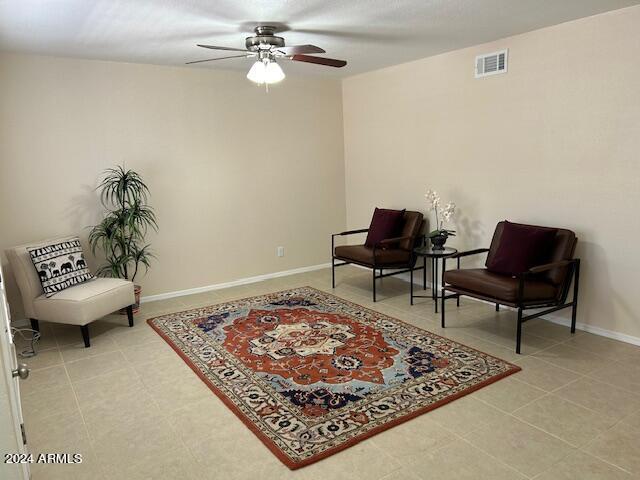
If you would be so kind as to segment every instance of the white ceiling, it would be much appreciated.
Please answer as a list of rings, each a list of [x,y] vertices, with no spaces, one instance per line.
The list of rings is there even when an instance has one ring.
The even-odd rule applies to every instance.
[[[225,52],[208,51],[194,46],[198,43],[244,48],[244,39],[257,23],[282,25],[286,29],[281,34],[289,45],[311,43],[327,50],[325,56],[347,60],[348,66],[341,69],[289,62],[282,66],[289,73],[347,76],[521,33],[579,18],[640,3],[640,0],[0,0],[0,50],[143,63],[181,65],[186,61],[223,56]],[[188,68],[248,68],[251,60],[239,58],[195,65]]]

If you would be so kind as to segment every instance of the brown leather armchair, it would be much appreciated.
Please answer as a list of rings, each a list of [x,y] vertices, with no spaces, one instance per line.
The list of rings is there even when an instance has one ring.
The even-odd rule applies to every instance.
[[[360,229],[338,233],[331,236],[332,261],[332,287],[335,288],[335,268],[342,265],[355,264],[372,269],[373,302],[376,302],[376,280],[385,277],[410,272],[414,266],[417,258],[413,252],[414,248],[421,245],[424,241],[424,236],[422,232],[424,228],[423,214],[415,211],[405,211],[403,219],[403,226],[399,237],[385,239],[377,243],[371,248],[364,245],[353,245],[335,246],[335,237],[366,233],[370,229]],[[386,269],[398,270],[388,273],[382,273]],[[412,270],[420,270],[424,267],[419,267]],[[336,260],[343,262],[336,264]],[[376,271],[381,272],[377,276]]]
[[[497,312],[500,305],[506,305],[517,309],[517,326],[516,353],[520,353],[522,324],[527,321],[568,307],[572,307],[571,333],[575,333],[579,283],[580,259],[573,257],[577,241],[575,233],[566,229],[558,229],[546,264],[534,267],[516,276],[497,274],[483,268],[446,270],[446,258],[443,268],[442,291],[441,326],[445,328],[445,303],[447,299],[467,296],[495,303]],[[497,226],[489,249],[484,248],[453,254],[447,259],[458,259],[487,252],[487,265],[498,248],[505,222],[500,222]],[[522,315],[525,309],[545,309],[526,316]],[[567,302],[572,280],[573,284],[572,300]],[[446,295],[447,290],[453,294]]]

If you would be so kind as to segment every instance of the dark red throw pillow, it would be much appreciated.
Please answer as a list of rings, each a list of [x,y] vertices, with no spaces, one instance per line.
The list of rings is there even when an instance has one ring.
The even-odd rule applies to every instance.
[[[499,274],[516,275],[524,272],[535,266],[547,263],[549,260],[557,232],[556,229],[518,224],[505,221],[499,243],[495,253],[487,262],[486,266],[488,270]]]
[[[383,240],[399,236],[402,227],[405,210],[396,210],[375,208],[373,216],[365,243],[365,246],[372,247],[379,242]]]

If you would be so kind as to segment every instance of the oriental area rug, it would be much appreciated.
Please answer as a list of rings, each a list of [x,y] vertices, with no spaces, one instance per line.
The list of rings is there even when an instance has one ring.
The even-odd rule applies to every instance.
[[[150,319],[149,323],[200,377],[285,465],[292,469],[310,464],[351,446],[364,439],[447,403],[520,370],[517,366],[390,317],[310,287],[303,287],[290,290],[223,303]]]

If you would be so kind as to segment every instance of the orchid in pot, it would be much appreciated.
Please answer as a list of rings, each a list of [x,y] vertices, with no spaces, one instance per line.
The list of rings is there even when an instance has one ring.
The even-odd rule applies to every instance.
[[[434,190],[428,190],[425,196],[429,204],[429,211],[433,210],[435,214],[436,225],[436,229],[432,230],[428,235],[434,250],[440,250],[444,249],[444,245],[450,236],[455,236],[455,230],[445,229],[444,226],[446,223],[450,222],[455,214],[456,206],[454,202],[448,202],[443,208],[440,197]]]

